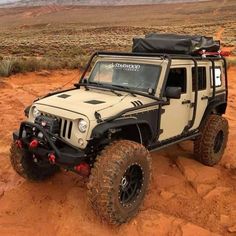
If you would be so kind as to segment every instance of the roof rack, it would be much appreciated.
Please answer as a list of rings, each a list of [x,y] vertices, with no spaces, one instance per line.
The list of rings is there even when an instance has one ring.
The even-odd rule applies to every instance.
[[[195,59],[200,60],[206,58],[216,59],[220,59],[223,57],[228,55],[227,52],[221,52],[223,51],[215,52],[207,52],[204,50],[198,52],[200,53],[195,55],[177,54],[159,53],[150,53],[124,52],[115,52],[99,51],[95,53],[94,53],[92,57],[99,56],[107,55],[108,56],[128,56],[147,57],[161,57],[175,59]]]

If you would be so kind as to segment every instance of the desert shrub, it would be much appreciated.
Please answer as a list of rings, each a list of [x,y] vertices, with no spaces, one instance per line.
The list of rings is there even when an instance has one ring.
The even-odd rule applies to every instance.
[[[0,62],[0,76],[7,77],[11,75],[13,70],[13,66],[15,62],[15,59],[11,57],[7,57],[9,58],[2,58],[2,60]]]
[[[236,55],[236,48],[230,53],[234,56]]]
[[[236,58],[228,58],[227,60],[227,64],[228,68],[233,67],[231,66],[236,66]]]
[[[0,59],[0,76],[7,77],[11,75],[12,74],[30,72],[38,71],[43,70],[69,69],[83,69],[87,63],[88,59],[88,56],[82,55],[79,56],[75,58],[66,57],[62,58],[58,57],[45,57],[41,58],[31,57],[16,57],[4,58]]]
[[[37,71],[41,69],[40,60],[39,60],[35,58],[16,58],[14,61],[12,68],[12,73],[14,74],[19,73],[30,72]]]

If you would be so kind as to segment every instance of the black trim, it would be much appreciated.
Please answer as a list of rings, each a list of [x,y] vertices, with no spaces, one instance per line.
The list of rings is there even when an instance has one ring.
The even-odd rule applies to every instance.
[[[205,121],[207,118],[212,112],[216,107],[224,105],[226,109],[227,103],[227,102],[222,100],[218,100],[214,99],[216,100],[211,100],[206,108],[200,124],[199,127],[203,126],[205,122]]]
[[[162,104],[166,104],[168,102],[160,101],[156,101],[158,102],[154,102],[146,104],[141,106],[129,108],[122,111],[115,115],[104,120],[102,121],[105,122],[109,122],[116,119],[120,118],[121,116],[129,112],[135,111],[139,111],[138,110],[152,106],[154,106]]]
[[[226,103],[228,100],[228,81],[227,66],[227,62],[225,58],[224,57],[220,58],[223,60],[225,73],[224,72],[225,78],[225,82],[226,96]]]
[[[162,141],[157,143],[158,144],[150,145],[148,148],[148,150],[152,151],[156,151],[164,148],[177,143],[187,140],[195,138],[201,134],[195,130],[196,131],[191,131],[187,133],[165,140]]]
[[[65,99],[71,96],[72,95],[64,94],[60,94],[62,95],[58,95],[57,97]]]
[[[119,128],[121,128],[125,126],[134,125],[138,125],[142,124],[147,125],[148,129],[149,127],[149,132],[151,133],[151,137],[153,138],[155,134],[154,131],[150,125],[146,120],[136,119],[135,117],[133,118],[125,118],[104,123],[98,125],[93,129],[92,134],[92,138],[94,138],[98,139],[102,138],[105,133],[110,129]]]
[[[103,103],[107,103],[104,101],[94,100],[90,100],[88,101],[84,101],[84,103],[95,105],[102,104]]]

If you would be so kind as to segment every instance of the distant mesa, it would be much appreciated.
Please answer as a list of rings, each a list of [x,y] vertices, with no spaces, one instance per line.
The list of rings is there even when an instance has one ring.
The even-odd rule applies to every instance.
[[[35,6],[42,6],[55,4],[58,5],[76,5],[81,6],[79,5],[90,6],[107,6],[132,5],[158,4],[163,3],[167,3],[165,4],[172,3],[176,3],[181,2],[179,3],[188,2],[193,2],[208,1],[206,0],[4,0],[2,1],[0,0],[0,7],[8,7]]]

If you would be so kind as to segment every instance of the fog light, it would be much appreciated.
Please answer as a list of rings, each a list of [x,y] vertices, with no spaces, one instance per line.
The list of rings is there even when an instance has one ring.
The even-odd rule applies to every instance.
[[[84,144],[84,143],[83,139],[79,139],[78,142],[79,146],[83,146]]]

